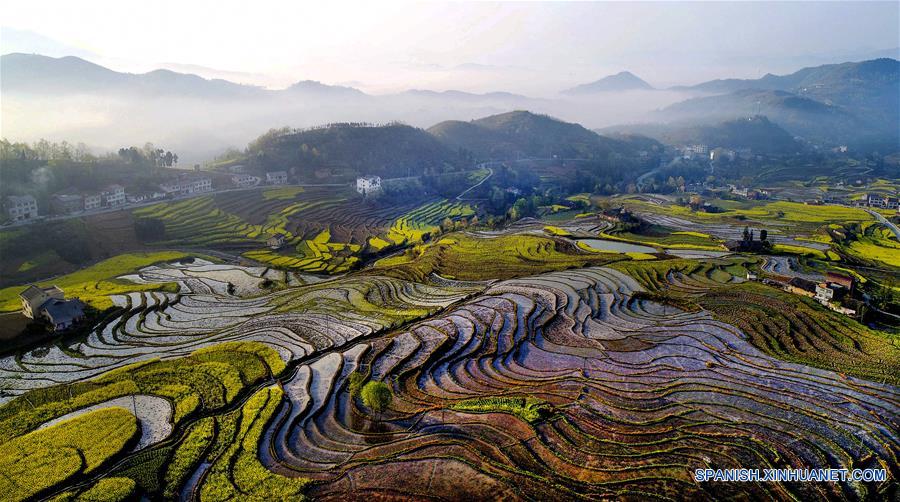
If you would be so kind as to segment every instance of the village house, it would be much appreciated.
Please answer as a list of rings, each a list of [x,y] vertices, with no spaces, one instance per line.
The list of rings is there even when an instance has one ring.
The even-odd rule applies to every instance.
[[[276,171],[272,172],[266,172],[266,182],[271,185],[282,185],[287,184],[288,180],[288,176],[286,171]]]
[[[81,195],[73,193],[59,193],[52,196],[50,204],[52,213],[65,215],[79,212],[84,209],[84,201]]]
[[[212,182],[210,178],[206,177],[182,177],[178,179],[169,181],[160,185],[161,190],[168,195],[176,196],[207,192],[212,190]]]
[[[61,331],[69,328],[84,318],[84,305],[78,298],[66,300],[63,292],[57,285],[43,288],[31,285],[19,294],[22,301],[22,314],[31,319],[43,318],[48,321],[54,331]]]
[[[267,244],[271,249],[275,250],[280,249],[284,245],[285,241],[285,235],[281,233],[276,233],[268,238]]]
[[[892,209],[897,209],[900,204],[900,200],[898,197],[882,196],[883,195],[869,193],[862,199],[858,205],[862,205],[875,208]]]
[[[101,194],[92,193],[90,194],[86,194],[83,196],[84,206],[84,210],[87,211],[98,209],[102,206],[102,198]]]
[[[734,161],[737,155],[734,150],[727,149],[719,147],[714,149],[710,150],[709,157],[711,161],[720,161],[725,160]]]
[[[382,179],[378,176],[371,175],[357,178],[356,183],[356,189],[359,194],[368,195],[380,191],[382,187]]]
[[[103,206],[108,207],[118,207],[126,204],[126,197],[125,188],[122,186],[115,183],[104,188],[105,189],[100,193],[103,201]]]
[[[784,289],[789,292],[800,295],[810,297],[810,298],[815,297],[817,285],[814,281],[812,281],[798,277],[794,277],[789,280]]]
[[[246,188],[256,186],[260,182],[260,178],[247,174],[236,174],[231,177],[232,183],[236,186],[240,188]]]
[[[38,218],[38,210],[36,201],[34,197],[30,195],[22,196],[8,196],[6,200],[5,209],[10,220],[17,222],[29,221]]]

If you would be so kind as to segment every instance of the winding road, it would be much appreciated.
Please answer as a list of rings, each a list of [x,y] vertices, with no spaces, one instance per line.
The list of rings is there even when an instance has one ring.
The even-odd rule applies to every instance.
[[[878,221],[887,226],[894,234],[899,241],[900,239],[900,229],[893,223],[885,218],[884,216],[877,212],[869,209],[865,209],[868,213],[875,217]]]
[[[465,194],[481,185],[491,177],[494,173],[491,167],[487,167],[489,174],[481,180],[472,186],[460,193],[455,199],[462,201]],[[478,167],[481,168],[484,164]]]

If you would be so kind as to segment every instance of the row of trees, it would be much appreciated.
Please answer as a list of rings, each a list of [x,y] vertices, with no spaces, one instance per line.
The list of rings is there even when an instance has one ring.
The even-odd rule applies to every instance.
[[[84,143],[71,144],[65,141],[57,143],[42,139],[31,144],[23,142],[11,142],[4,138],[0,141],[0,160],[7,161],[64,161],[87,162],[98,159]]]
[[[131,164],[141,164],[156,167],[171,167],[178,164],[178,155],[170,151],[155,147],[152,143],[146,143],[143,148],[138,148],[134,146],[119,149],[117,153],[120,158]]]

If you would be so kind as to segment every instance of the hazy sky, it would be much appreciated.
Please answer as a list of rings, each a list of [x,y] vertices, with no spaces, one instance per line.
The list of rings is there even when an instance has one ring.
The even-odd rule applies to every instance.
[[[656,85],[697,82],[718,77],[757,77],[767,72],[784,73],[811,64],[857,59],[900,46],[900,2],[686,3],[480,3],[288,1],[252,1],[2,0],[1,52],[36,52],[56,56],[74,54],[121,71],[147,71],[161,66],[277,88],[302,79],[353,85],[375,93],[409,88],[458,89],[478,91],[503,90],[541,95],[627,69]]]

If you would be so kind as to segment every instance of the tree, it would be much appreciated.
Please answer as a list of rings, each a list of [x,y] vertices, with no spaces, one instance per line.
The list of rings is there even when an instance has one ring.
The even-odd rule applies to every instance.
[[[767,241],[767,237],[768,237],[766,229],[762,229],[761,231],[760,229],[759,237],[761,241]]]
[[[393,398],[391,389],[384,382],[376,381],[369,381],[361,388],[360,395],[364,405],[376,414],[382,413],[389,405]]]
[[[751,239],[751,234],[749,229],[746,225],[743,231],[743,241],[748,243]]]

